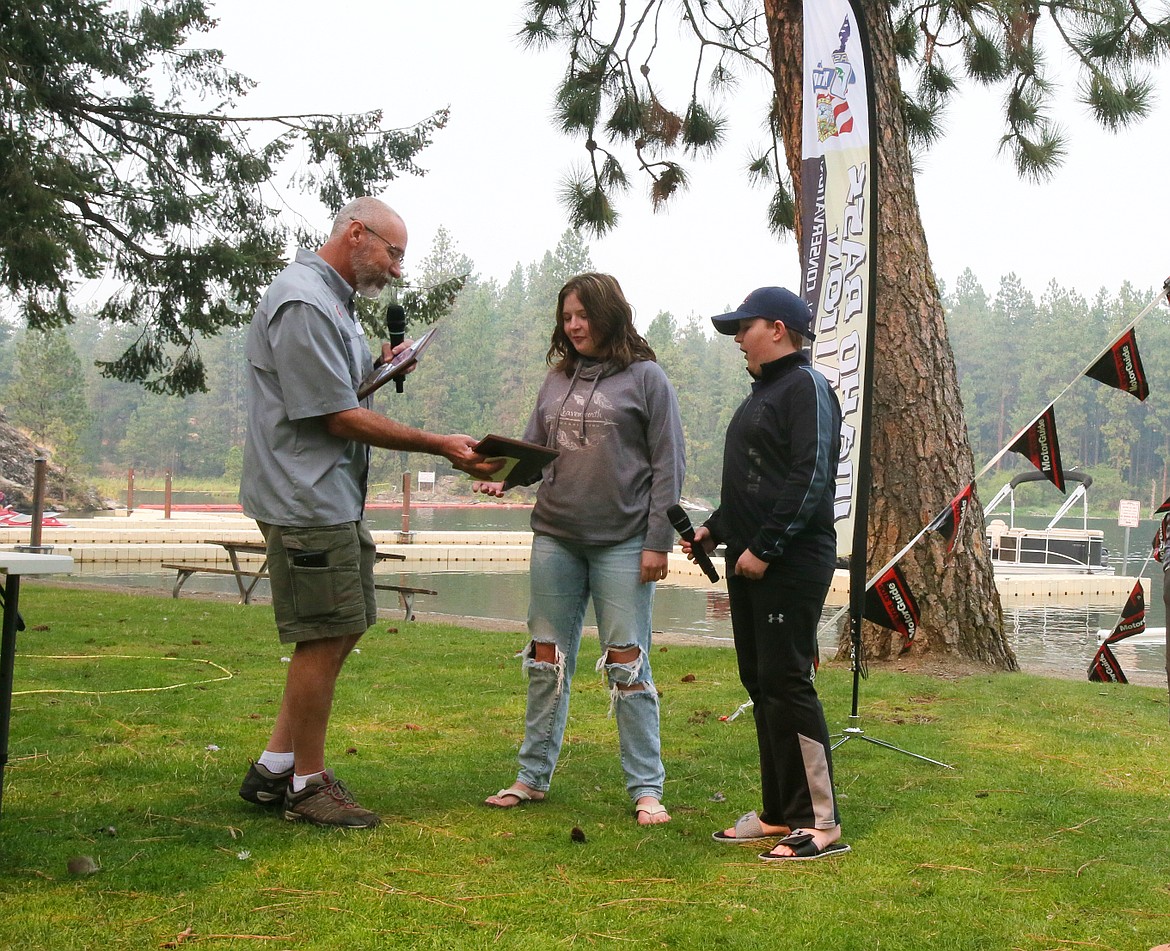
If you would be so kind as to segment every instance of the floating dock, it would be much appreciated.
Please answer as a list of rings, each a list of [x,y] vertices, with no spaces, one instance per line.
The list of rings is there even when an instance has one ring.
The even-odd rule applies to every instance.
[[[78,575],[161,572],[160,563],[171,561],[230,568],[226,552],[216,540],[263,540],[254,521],[237,512],[175,511],[168,520],[159,509],[141,509],[134,512],[80,519],[66,527],[42,527],[41,546],[74,557]],[[406,562],[383,563],[381,571],[479,571],[490,565],[492,571],[520,571],[527,570],[532,532],[429,531],[404,533],[392,529],[372,532],[379,549],[405,555]],[[997,575],[996,581],[1005,609],[1018,604],[1041,602],[1056,604],[1125,603],[1137,578],[1119,575],[1055,574],[1047,575]],[[707,589],[713,587],[702,571],[676,549],[669,557],[669,584]],[[29,527],[0,528],[0,549],[29,544]],[[848,573],[838,570],[827,602],[844,605],[848,595]],[[1152,591],[1150,579],[1142,578],[1142,586],[1148,600]],[[723,574],[723,564],[717,561],[716,568]]]

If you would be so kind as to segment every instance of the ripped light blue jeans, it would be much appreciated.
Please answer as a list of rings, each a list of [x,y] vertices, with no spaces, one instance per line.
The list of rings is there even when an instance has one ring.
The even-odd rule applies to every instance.
[[[547,791],[561,750],[568,715],[570,688],[580,647],[584,615],[591,596],[597,620],[601,653],[596,669],[605,669],[619,736],[621,763],[631,801],[647,795],[662,799],[665,773],[661,757],[658,695],[653,683],[650,662],[652,608],[655,584],[640,582],[643,535],[615,545],[586,545],[537,534],[533,540],[530,572],[529,643],[521,654],[529,678],[524,739],[520,751],[518,780],[536,790]],[[611,649],[637,649],[639,656],[627,663],[611,663],[606,653]],[[553,664],[535,660],[537,643],[554,644],[557,658]],[[637,685],[638,689],[618,689]]]

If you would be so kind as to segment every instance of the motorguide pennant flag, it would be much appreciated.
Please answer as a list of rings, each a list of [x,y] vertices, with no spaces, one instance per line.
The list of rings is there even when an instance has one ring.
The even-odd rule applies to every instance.
[[[1170,544],[1170,516],[1164,516],[1157,529],[1153,538],[1151,557],[1156,561],[1163,565],[1163,570],[1166,571],[1168,550]]]
[[[1136,342],[1135,330],[1131,326],[1084,374],[1104,384],[1134,395],[1140,401],[1144,401],[1149,393],[1149,387]]]
[[[1055,419],[1054,405],[1050,404],[1046,410],[1010,444],[1010,450],[1023,455],[1061,491],[1065,493],[1065,483],[1060,456],[1059,443]]]
[[[1102,642],[1090,663],[1088,670],[1088,680],[1097,682],[1129,683],[1121,666],[1110,646],[1126,638],[1143,633],[1146,627],[1145,622],[1146,605],[1141,580],[1136,581],[1122,612],[1122,617],[1112,632]],[[1155,550],[1158,550],[1158,536],[1155,536]],[[1164,534],[1160,526],[1158,535]]]
[[[875,251],[876,237],[876,168],[864,26],[849,0],[806,0],[803,6],[804,35],[803,122],[800,183],[802,294],[814,314],[815,339],[810,354],[814,367],[823,373],[837,392],[842,408],[841,452],[836,475],[835,523],[839,556],[848,557],[857,545],[856,517],[866,509],[860,493],[869,489],[866,431],[873,344]]]
[[[909,649],[915,636],[919,621],[919,609],[916,601],[897,565],[891,565],[866,592],[863,617],[872,622],[900,633],[903,638],[902,653]]]
[[[1088,679],[1093,682],[1129,683],[1115,656],[1107,644],[1102,644],[1094,656],[1088,669]]]
[[[1121,618],[1113,631],[1102,643],[1107,644],[1112,644],[1131,636],[1143,633],[1145,629],[1145,616],[1146,610],[1143,587],[1139,579],[1134,586],[1123,610]]]
[[[940,533],[947,542],[947,554],[951,553],[960,534],[971,503],[974,483],[969,483],[929,525],[926,530]]]

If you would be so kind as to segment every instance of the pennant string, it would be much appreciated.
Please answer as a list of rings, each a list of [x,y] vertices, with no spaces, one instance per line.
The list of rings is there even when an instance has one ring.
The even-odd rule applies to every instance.
[[[1051,402],[1039,413],[1011,437],[1007,444],[1000,448],[996,454],[990,459],[976,475],[972,481],[976,482],[1003,458],[1009,452],[1014,451],[1012,447],[1042,418],[1054,407],[1056,402],[1074,385],[1070,382],[1061,392],[1056,399]]]
[[[976,482],[1004,457],[1024,434],[1055,406],[1056,402],[1066,394],[1078,380],[1115,346],[1118,341],[1151,313],[1165,298],[1170,306],[1170,277],[1166,287],[1103,349],[1061,390],[1057,397],[1015,434],[983,467],[971,481]],[[929,532],[936,519],[932,519],[912,539],[867,580],[865,587],[867,593],[887,571],[900,561],[919,540]],[[836,611],[817,631],[818,636],[831,630],[849,609],[848,601]],[[1148,555],[1139,575],[1143,572],[1152,556]]]
[[[1094,366],[1101,357],[1108,353],[1119,339],[1131,330],[1154,310],[1163,301],[1163,293],[1159,293],[1113,340],[1110,344],[1100,351],[1073,380],[1068,383],[1056,398],[1037,414],[1008,441],[979,472],[971,482],[975,482],[986,473],[1010,451],[1012,446],[1054,406],[1086,371]],[[867,581],[866,590],[870,589],[883,574],[904,557],[909,550],[930,530],[928,525],[919,531],[899,552],[884,565]]]
[[[865,587],[866,592],[873,588],[877,581],[892,567],[930,530],[928,526],[923,528],[892,558],[867,580]],[[818,629],[818,636],[827,631],[850,609],[847,602]]]
[[[1157,307],[1162,303],[1165,291],[1157,295],[1134,319],[1073,378],[1047,406],[1023,427],[986,463],[972,481],[976,481],[993,467],[1009,452],[1016,441],[1043,417],[1072,387],[1083,376],[1104,356],[1108,353],[1124,335],[1133,329]]]
[[[1160,292],[1139,314],[1136,318],[1132,321],[1114,338],[1112,342],[1098,353],[1078,376],[1083,376],[1103,357],[1111,351],[1115,345],[1162,302],[1164,294]]]
[[[1150,562],[1153,558],[1152,550],[1146,557],[1141,567],[1135,576],[1140,579],[1144,573]],[[1116,630],[1118,625],[1125,617],[1125,606],[1124,604],[1110,628],[1111,631]]]
[[[842,617],[849,609],[848,601],[843,605],[818,629],[817,634],[818,638],[822,634],[830,630]],[[873,582],[871,582],[866,587],[872,586]]]

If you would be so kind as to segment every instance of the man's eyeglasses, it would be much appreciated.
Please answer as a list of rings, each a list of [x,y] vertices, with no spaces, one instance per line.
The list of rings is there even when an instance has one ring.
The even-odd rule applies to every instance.
[[[405,255],[405,251],[389,241],[382,236],[367,223],[356,218],[351,218],[352,221],[357,221],[362,224],[365,229],[372,234],[386,245],[388,253],[393,262],[400,265],[404,262]]]

